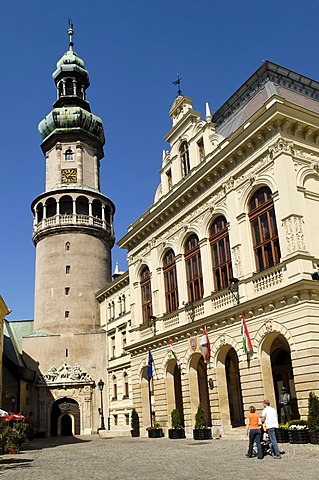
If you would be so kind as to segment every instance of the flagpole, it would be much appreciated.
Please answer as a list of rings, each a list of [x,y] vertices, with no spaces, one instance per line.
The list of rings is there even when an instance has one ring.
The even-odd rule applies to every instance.
[[[152,414],[151,397],[151,377],[149,377],[148,380],[148,384],[149,398],[149,402],[150,418],[150,424],[152,428],[153,426],[153,419]]]

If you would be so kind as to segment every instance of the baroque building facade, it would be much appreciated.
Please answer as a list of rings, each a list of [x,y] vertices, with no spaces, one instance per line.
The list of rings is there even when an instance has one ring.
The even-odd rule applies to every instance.
[[[207,103],[205,119],[195,110],[191,99],[180,94],[175,100],[169,113],[173,125],[165,138],[170,147],[163,154],[160,182],[153,205],[133,223],[118,244],[128,252],[128,271],[98,292],[102,322],[107,332],[108,377],[110,430],[128,433],[127,410],[133,407],[138,411],[143,432],[151,423],[151,414],[165,429],[170,427],[170,413],[175,407],[179,410],[186,429],[190,435],[199,402],[204,405],[207,423],[222,432],[244,424],[245,413],[251,403],[261,410],[263,398],[269,398],[272,405],[277,406],[282,385],[287,388],[291,396],[292,417],[307,417],[309,391],[319,392],[319,331],[318,320],[319,298],[319,245],[318,241],[319,221],[317,213],[319,203],[319,83],[267,61],[212,115]],[[244,313],[253,346],[253,352],[247,356],[242,347],[241,317]],[[211,346],[211,362],[205,363],[199,349],[203,327],[207,328]],[[154,372],[151,384],[151,409],[147,371],[147,356],[150,348],[154,359]],[[169,338],[180,360],[180,368],[170,351]],[[127,391],[123,385],[123,374],[128,374]],[[126,347],[120,341],[124,329],[126,337]],[[118,380],[121,384],[121,396],[118,395]],[[127,300],[123,311],[122,298]]]

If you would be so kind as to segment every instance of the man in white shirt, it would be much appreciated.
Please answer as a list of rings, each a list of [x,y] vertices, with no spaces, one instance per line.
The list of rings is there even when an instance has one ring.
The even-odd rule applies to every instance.
[[[268,435],[272,445],[274,453],[274,458],[279,459],[281,458],[281,454],[279,450],[277,441],[276,436],[276,430],[278,427],[278,417],[276,409],[270,406],[269,400],[265,399],[263,403],[264,409],[263,407],[261,419],[265,426],[266,426]]]

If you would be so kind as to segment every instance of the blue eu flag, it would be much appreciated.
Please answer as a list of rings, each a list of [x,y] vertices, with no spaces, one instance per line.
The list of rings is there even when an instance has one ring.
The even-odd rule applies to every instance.
[[[152,378],[153,374],[152,369],[153,359],[152,355],[151,350],[149,350],[148,355],[147,373],[147,375],[149,379]]]

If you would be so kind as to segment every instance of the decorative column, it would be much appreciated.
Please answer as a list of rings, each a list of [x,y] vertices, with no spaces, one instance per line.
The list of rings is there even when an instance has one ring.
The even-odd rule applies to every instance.
[[[81,144],[82,143],[78,141],[77,143],[76,141],[76,152],[77,172],[77,183],[82,184],[83,182],[83,148]]]

